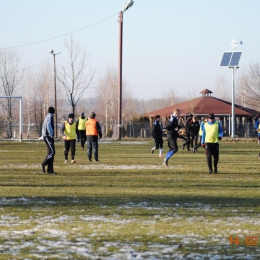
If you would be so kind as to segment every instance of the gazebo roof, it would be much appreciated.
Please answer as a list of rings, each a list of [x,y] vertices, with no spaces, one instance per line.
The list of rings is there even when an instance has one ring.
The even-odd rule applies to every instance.
[[[167,117],[171,115],[174,109],[177,108],[181,110],[181,115],[184,116],[188,114],[202,115],[207,115],[212,113],[218,116],[231,115],[232,113],[232,103],[227,101],[222,100],[211,96],[209,94],[214,93],[207,89],[206,89],[200,92],[203,96],[190,100],[183,102],[167,107],[157,110],[149,112],[144,114],[145,117],[154,117],[155,115],[159,115],[163,117]],[[257,116],[259,113],[259,111],[254,110],[240,106],[235,104],[235,115],[244,117],[247,116]]]

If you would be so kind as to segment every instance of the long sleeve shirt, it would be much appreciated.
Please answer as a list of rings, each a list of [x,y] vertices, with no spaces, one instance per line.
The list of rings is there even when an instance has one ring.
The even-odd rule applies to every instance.
[[[53,118],[54,114],[48,113],[45,118],[43,122],[42,129],[42,134],[43,138],[44,136],[48,136],[53,138],[54,136],[54,122]]]

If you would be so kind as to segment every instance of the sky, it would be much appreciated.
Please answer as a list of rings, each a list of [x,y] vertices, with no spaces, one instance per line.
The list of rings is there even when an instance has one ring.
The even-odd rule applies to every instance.
[[[228,87],[232,88],[232,70],[227,67],[219,67],[224,51],[235,51],[231,44],[231,40],[243,41],[242,45],[238,44],[236,50],[242,52],[239,68],[235,74],[235,78],[252,63],[259,62],[260,54],[260,36],[258,29],[260,22],[259,9],[260,11],[260,0],[220,0],[216,1],[204,0],[163,0],[157,1],[135,0],[134,5],[123,13],[123,80],[132,93],[134,97],[146,100],[156,98],[160,98],[168,94],[170,89],[174,89],[177,95],[184,97],[193,93],[199,96],[199,92],[206,88],[213,91],[213,97],[219,77],[224,77],[228,83]],[[53,49],[55,53],[61,52],[56,58],[57,71],[67,58],[63,40],[71,35],[89,54],[90,67],[95,71],[95,82],[106,73],[108,68],[118,69],[119,37],[119,30],[118,15],[127,0],[37,0],[0,0],[1,8],[1,33],[0,48],[14,48],[22,57],[23,63],[34,70],[40,69],[43,62],[50,62],[53,66],[53,58],[48,52]],[[88,90],[87,96],[93,95],[94,88]]]

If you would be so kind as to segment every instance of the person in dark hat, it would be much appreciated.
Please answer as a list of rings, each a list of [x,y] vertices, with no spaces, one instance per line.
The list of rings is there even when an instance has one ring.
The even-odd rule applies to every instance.
[[[162,157],[163,149],[163,140],[162,135],[163,137],[163,131],[160,124],[160,115],[156,115],[155,118],[155,120],[153,124],[152,136],[153,136],[155,146],[151,149],[151,153],[153,154],[155,150],[155,149],[159,149],[159,155],[160,159]]]
[[[67,163],[68,161],[68,153],[70,149],[71,151],[71,162],[72,164],[76,163],[75,157],[76,147],[76,140],[77,136],[76,132],[77,126],[76,122],[74,120],[74,114],[70,113],[68,116],[68,118],[63,124],[61,129],[61,133],[63,137],[64,141],[64,153],[65,159],[64,163]]]
[[[47,173],[52,174],[56,174],[56,172],[54,172],[53,166],[55,153],[54,136],[54,120],[53,118],[55,113],[55,109],[53,107],[49,107],[48,109],[48,113],[45,118],[43,122],[42,129],[42,136],[45,143],[47,147],[47,155],[43,162],[42,161],[41,168],[42,172],[46,173],[45,169],[45,166],[47,166]]]
[[[209,121],[208,120],[208,116],[205,116],[203,120],[200,125],[199,132],[200,141],[199,142],[192,150],[193,153],[196,153],[198,149],[201,145],[202,137],[202,133],[204,126],[205,122]]]
[[[192,150],[193,152],[193,147],[197,146],[198,142],[198,137],[200,126],[199,121],[198,123],[197,118],[194,114],[190,123],[190,138],[191,136],[190,142]]]
[[[89,161],[92,161],[92,151],[94,148],[94,157],[95,161],[99,161],[98,154],[98,138],[102,139],[102,133],[101,128],[99,122],[94,118],[96,118],[96,114],[93,112],[91,112],[88,119],[86,123],[86,129],[87,143],[88,147],[87,154]]]
[[[84,147],[86,140],[86,126],[85,126],[87,119],[85,116],[84,112],[82,112],[80,117],[78,117],[77,124],[77,128],[78,144],[79,142],[79,138],[80,140],[80,141],[82,149],[84,149]]]
[[[214,114],[209,114],[207,123],[204,123],[204,127],[202,133],[202,139],[201,146],[205,148],[206,153],[207,163],[209,170],[209,174],[213,173],[212,164],[212,156],[214,160],[213,164],[214,168],[214,173],[218,173],[218,167],[217,169],[219,158],[219,142],[222,138],[223,134],[223,131],[221,126],[219,122],[215,120],[215,118]]]
[[[187,145],[187,151],[190,151],[190,146],[191,142],[190,137],[191,137],[190,128],[190,124],[192,121],[193,115],[191,114],[189,114],[188,119],[187,118],[185,127],[186,133],[186,142],[182,145],[182,149],[184,150],[186,145]]]

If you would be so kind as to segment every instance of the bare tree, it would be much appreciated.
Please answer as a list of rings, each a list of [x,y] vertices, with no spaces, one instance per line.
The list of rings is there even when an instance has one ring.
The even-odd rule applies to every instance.
[[[242,105],[246,106],[253,109],[258,110],[260,109],[260,66],[259,62],[255,63],[251,63],[248,68],[248,69],[243,72],[239,78],[238,83],[239,96],[242,98]]]
[[[21,82],[23,76],[22,71],[20,65],[21,58],[20,56],[14,49],[4,48],[5,49],[0,49],[0,86],[2,93],[6,96],[13,96],[15,92],[18,88]],[[13,121],[13,113],[12,104],[13,100],[11,98],[7,98],[6,102],[2,102],[4,110],[7,112],[7,136],[8,138],[12,138]]]
[[[231,92],[226,79],[224,76],[219,76],[216,81],[216,92],[215,90],[216,95],[215,96],[220,99],[224,100],[229,101],[231,97]]]
[[[69,59],[66,66],[61,66],[62,73],[58,73],[57,78],[64,88],[67,96],[68,100],[72,107],[72,112],[75,113],[75,108],[78,102],[81,98],[86,90],[91,84],[94,77],[94,72],[90,71],[88,74],[86,71],[89,66],[88,60],[90,56],[87,56],[86,50],[82,50],[78,43],[77,44],[72,36],[68,41],[65,39],[65,46],[69,55]]]

